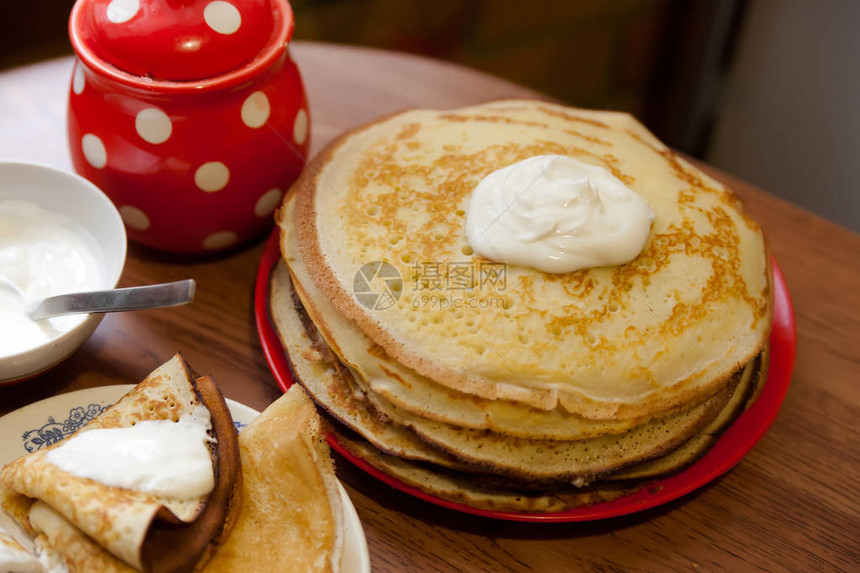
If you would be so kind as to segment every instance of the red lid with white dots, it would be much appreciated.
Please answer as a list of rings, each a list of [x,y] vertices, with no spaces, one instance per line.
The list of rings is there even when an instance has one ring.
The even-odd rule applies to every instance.
[[[83,48],[96,59],[109,64],[128,74],[157,81],[162,80],[180,82],[206,79],[225,74],[251,63],[274,44],[283,46],[292,30],[292,14],[287,2],[272,0],[77,0],[70,23],[70,32],[77,51]]]

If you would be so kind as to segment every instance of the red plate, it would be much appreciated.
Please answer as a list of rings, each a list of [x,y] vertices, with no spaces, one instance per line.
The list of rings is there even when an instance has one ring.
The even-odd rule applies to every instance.
[[[361,459],[354,456],[338,443],[336,436],[329,435],[328,442],[333,449],[362,470],[391,486],[417,498],[461,512],[503,520],[530,522],[569,522],[594,520],[629,514],[658,506],[678,498],[703,486],[731,469],[759,440],[776,417],[788,388],[795,359],[796,335],[793,311],[786,284],[776,261],[772,259],[774,286],[774,313],[772,333],[770,337],[771,349],[770,362],[767,381],[757,401],[737,419],[705,456],[685,470],[664,479],[656,480],[635,493],[612,501],[562,512],[538,514],[532,513],[482,510],[438,498],[401,482],[374,468]],[[286,392],[293,382],[287,357],[271,321],[269,311],[269,278],[274,266],[280,259],[277,230],[268,240],[258,272],[255,290],[255,310],[257,329],[264,354],[280,387]]]

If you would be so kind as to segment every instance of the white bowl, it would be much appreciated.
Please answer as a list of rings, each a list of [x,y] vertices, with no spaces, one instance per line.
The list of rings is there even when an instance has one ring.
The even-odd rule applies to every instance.
[[[24,200],[35,204],[42,208],[62,215],[81,225],[90,232],[101,248],[102,283],[96,290],[111,289],[117,285],[125,263],[127,242],[123,221],[113,204],[101,190],[83,177],[40,164],[0,161],[0,201],[10,199]],[[91,314],[81,323],[48,342],[19,353],[0,357],[0,385],[23,380],[51,368],[66,358],[86,341],[101,321],[103,314]]]

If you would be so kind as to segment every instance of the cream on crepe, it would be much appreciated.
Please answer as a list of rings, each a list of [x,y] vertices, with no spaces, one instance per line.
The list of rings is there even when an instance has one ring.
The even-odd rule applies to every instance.
[[[239,469],[237,434],[221,392],[210,378],[195,376],[178,354],[154,372],[105,412],[66,440],[15,460],[0,470],[0,497],[3,509],[31,534],[41,536],[66,559],[73,571],[122,571],[131,568],[143,571],[190,571],[213,545],[229,532],[231,510],[236,510],[240,498],[234,495]],[[86,457],[67,450],[75,444],[98,436],[95,446],[106,445],[105,436],[118,431],[127,432],[153,424],[183,426],[190,418],[205,426],[203,438],[212,480],[189,490],[176,490],[151,487],[158,470],[136,484],[108,485],[103,467],[87,467]],[[146,448],[155,442],[138,437],[135,445],[119,444],[117,450],[138,448],[133,455],[146,455]],[[120,470],[113,475],[124,478]]]

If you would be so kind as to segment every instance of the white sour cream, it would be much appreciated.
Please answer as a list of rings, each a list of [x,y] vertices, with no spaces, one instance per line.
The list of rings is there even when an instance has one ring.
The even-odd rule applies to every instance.
[[[212,440],[206,432],[212,428],[208,412],[203,407],[199,414],[182,416],[177,422],[166,420],[138,422],[131,427],[111,429],[96,429],[83,432],[65,441],[47,454],[48,461],[74,475],[95,480],[106,485],[147,492],[164,497],[185,500],[205,495],[214,488],[214,473],[208,446]]]
[[[628,187],[604,168],[587,164],[572,158],[558,155],[540,155],[509,165],[487,175],[475,188],[470,199],[466,225],[467,240],[476,254],[494,261],[530,267],[549,273],[565,273],[587,268],[624,264],[634,259],[642,250],[649,235],[654,213],[646,200]]]
[[[0,529],[0,573],[43,573],[43,567],[34,555],[32,555],[24,549],[13,539],[11,535]]]
[[[25,310],[27,302],[60,294],[100,289],[104,285],[101,249],[88,231],[70,219],[29,202],[18,200],[2,200],[0,204],[0,275],[14,283],[25,295],[25,301],[0,284],[0,357],[8,356],[28,350],[51,340],[81,323],[87,315],[72,315],[53,318],[36,322],[27,317]]]
[[[64,559],[57,550],[44,543],[41,538],[37,538],[35,542],[38,550],[38,560],[42,568],[43,573],[69,573],[68,567]]]

